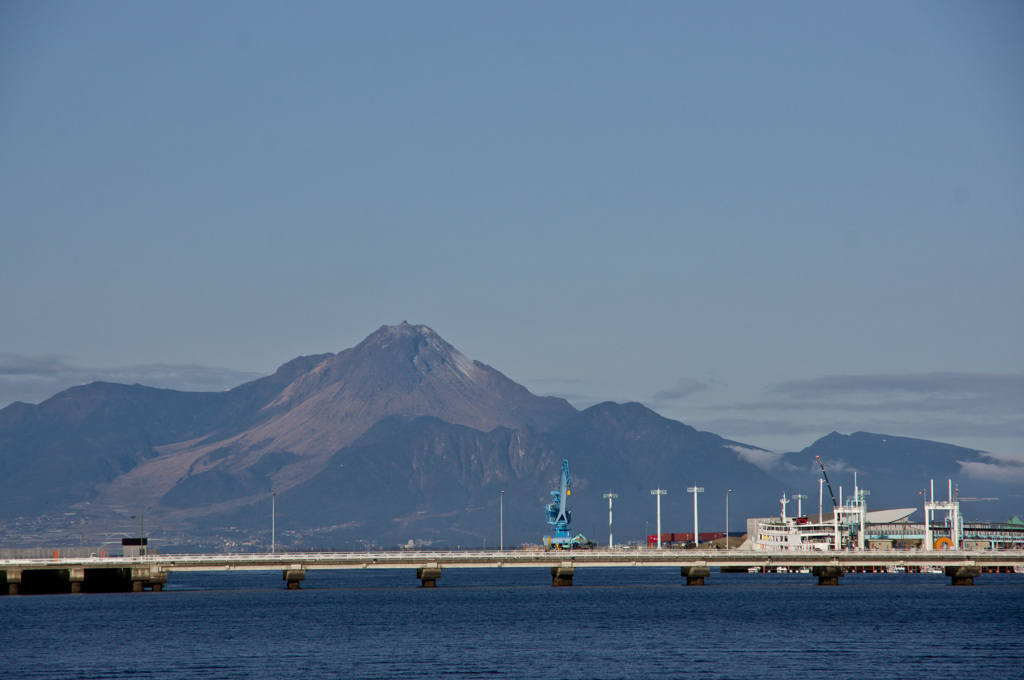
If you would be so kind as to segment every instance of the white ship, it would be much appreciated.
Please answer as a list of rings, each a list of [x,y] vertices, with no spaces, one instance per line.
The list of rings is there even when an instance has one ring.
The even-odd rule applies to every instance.
[[[848,543],[849,527],[837,522],[811,522],[808,517],[786,517],[786,505],[790,502],[784,494],[781,500],[782,511],[780,516],[757,523],[757,529],[751,543],[753,549],[763,551],[786,551],[835,550],[837,545],[842,546]]]

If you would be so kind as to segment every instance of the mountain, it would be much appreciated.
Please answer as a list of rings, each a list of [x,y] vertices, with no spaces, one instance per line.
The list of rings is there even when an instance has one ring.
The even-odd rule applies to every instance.
[[[187,393],[143,387],[96,383],[67,390],[37,406],[16,403],[0,412],[0,469],[5,502],[0,509],[7,516],[61,509],[74,502],[88,502],[99,508],[165,508],[168,520],[178,524],[229,507],[249,504],[273,490],[289,488],[315,475],[338,449],[352,442],[383,417],[428,415],[484,431],[497,427],[544,428],[577,411],[563,399],[538,397],[485,364],[469,360],[428,327],[405,324],[385,326],[348,351],[294,359],[271,376],[223,393]]]
[[[662,417],[640,404],[616,404],[608,402],[576,413],[551,430],[497,428],[484,432],[431,417],[382,419],[354,444],[338,451],[320,473],[276,497],[278,528],[297,530],[311,522],[324,529],[334,545],[361,540],[375,545],[404,543],[411,539],[433,539],[453,544],[496,545],[504,512],[504,535],[511,544],[537,541],[552,529],[544,521],[544,504],[550,502],[549,491],[557,486],[562,458],[569,460],[574,486],[570,499],[575,531],[606,541],[608,503],[602,494],[614,490],[619,540],[637,540],[656,531],[656,503],[649,491],[658,487],[672,490],[662,498],[662,529],[667,532],[693,531],[693,497],[684,490],[699,479],[708,493],[700,498],[704,531],[724,529],[726,489],[733,488],[733,529],[743,530],[746,514],[773,505],[780,484],[740,457],[733,442]],[[218,517],[218,524],[254,528],[266,524],[265,516],[246,509]]]
[[[297,358],[281,367],[275,374],[224,393],[189,393],[132,385],[99,382],[67,389],[37,406],[18,402],[0,410],[0,517],[29,516],[52,510],[62,510],[75,503],[95,499],[98,488],[157,456],[159,447],[182,441],[223,437],[241,431],[258,420],[260,409],[300,375],[305,373],[326,356]]]
[[[575,485],[570,501],[575,531],[606,541],[608,501],[603,494],[614,491],[615,541],[638,540],[657,529],[653,488],[669,490],[661,499],[663,532],[692,532],[695,500],[687,487],[704,487],[697,499],[703,531],[724,530],[728,502],[730,529],[742,532],[747,517],[776,514],[781,493],[812,492],[817,482],[814,453],[822,455],[835,485],[853,486],[845,477],[853,467],[863,471],[873,507],[913,506],[925,475],[943,478],[974,464],[973,472],[988,472],[986,454],[941,444],[864,434],[830,435],[802,452],[777,456],[774,467],[760,469],[772,453],[667,419],[640,404],[601,403],[580,412],[563,399],[536,396],[491,367],[468,358],[427,327],[404,323],[380,328],[356,346],[343,351],[296,358],[268,376],[220,393],[191,393],[101,382],[70,388],[37,405],[15,403],[0,411],[0,541],[76,542],[135,532],[142,524],[166,546],[198,545],[210,537],[230,536],[253,549],[266,549],[273,520],[279,544],[307,548],[407,544],[409,540],[438,545],[483,545],[536,543],[549,531],[543,509],[558,481],[561,460],[568,458]],[[964,482],[961,495],[1011,497],[1010,485]],[[981,500],[975,507],[1005,515],[1004,506]]]
[[[869,508],[921,507],[915,518],[923,519],[923,496],[918,493],[930,488],[933,479],[936,499],[948,498],[948,479],[957,486],[965,518],[987,520],[1004,518],[1021,512],[1023,487],[1017,466],[1001,464],[986,452],[937,442],[882,434],[858,432],[847,435],[832,432],[801,451],[784,454],[769,472],[812,498],[808,500],[817,512],[818,488],[821,470],[814,456],[820,456],[837,500],[842,486],[844,499],[853,492],[855,470],[858,486],[871,492],[866,501]],[[826,513],[833,504],[826,487],[823,502]],[[1015,478],[1006,472],[1018,472]]]

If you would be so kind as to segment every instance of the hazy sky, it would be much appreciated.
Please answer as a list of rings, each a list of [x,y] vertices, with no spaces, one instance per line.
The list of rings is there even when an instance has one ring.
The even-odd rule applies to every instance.
[[[97,378],[187,389],[222,389],[265,374],[298,355],[341,351],[385,324],[425,323],[458,348],[540,394],[562,395],[581,408],[603,400],[643,402],[664,415],[751,445],[794,451],[835,429],[924,437],[1012,455],[1024,454],[1024,2],[620,2],[5,2],[0,4],[0,404],[40,401],[68,386]]]

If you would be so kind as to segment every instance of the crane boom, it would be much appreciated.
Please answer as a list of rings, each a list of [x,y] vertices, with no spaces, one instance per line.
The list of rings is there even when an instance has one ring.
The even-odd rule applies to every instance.
[[[834,507],[838,508],[838,504],[830,484],[823,464],[820,456],[816,455],[815,457],[821,468],[822,473],[827,486],[828,486],[833,503]]]

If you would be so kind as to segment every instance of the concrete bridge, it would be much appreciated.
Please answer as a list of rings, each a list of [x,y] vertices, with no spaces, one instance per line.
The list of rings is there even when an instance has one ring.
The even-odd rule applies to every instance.
[[[424,551],[379,552],[174,555],[70,558],[58,557],[30,559],[0,559],[0,594],[76,592],[137,592],[145,590],[161,591],[171,573],[186,571],[280,570],[287,589],[299,588],[309,570],[372,569],[413,569],[423,587],[434,587],[445,569],[522,567],[549,568],[553,586],[571,586],[575,570],[590,567],[634,568],[653,567],[678,567],[688,585],[703,585],[713,568],[742,571],[752,567],[766,570],[810,568],[820,585],[837,585],[844,572],[902,568],[910,571],[940,567],[955,585],[970,585],[984,571],[1024,571],[1024,550],[986,551],[884,551],[798,552],[663,550],[633,548],[608,550],[538,551],[525,550],[428,552]]]

